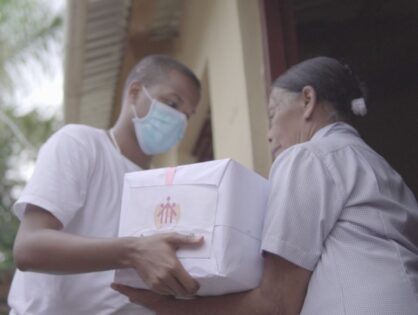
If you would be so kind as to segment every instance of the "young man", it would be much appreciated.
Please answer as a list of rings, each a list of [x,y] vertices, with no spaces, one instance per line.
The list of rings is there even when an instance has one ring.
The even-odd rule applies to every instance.
[[[193,294],[199,286],[184,270],[174,254],[179,246],[199,246],[203,240],[189,236],[170,234],[140,238],[134,237],[117,238],[123,179],[125,173],[148,168],[153,155],[167,151],[181,139],[187,125],[187,120],[194,112],[200,98],[200,83],[194,74],[184,65],[166,56],[155,55],[144,58],[134,67],[125,84],[121,113],[115,125],[108,131],[81,125],[69,125],[56,132],[43,146],[39,154],[34,174],[14,207],[14,211],[21,221],[14,248],[15,261],[18,268],[13,281],[9,296],[11,314],[64,315],[149,314],[147,310],[133,304],[110,288],[113,277],[113,268],[134,268],[154,292],[179,296]]]

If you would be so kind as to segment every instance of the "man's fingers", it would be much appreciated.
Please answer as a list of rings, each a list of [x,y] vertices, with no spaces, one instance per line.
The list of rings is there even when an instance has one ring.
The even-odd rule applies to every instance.
[[[168,242],[172,245],[177,249],[180,247],[185,246],[190,247],[190,246],[194,247],[198,247],[202,245],[204,240],[203,236],[197,236],[194,234],[187,234],[187,235],[176,233],[171,233],[168,238]]]
[[[183,294],[188,296],[192,295],[195,295],[199,289],[200,287],[199,283],[194,279],[190,276],[190,275],[184,268],[182,264],[179,264],[178,268],[176,270],[175,276],[177,280],[185,290],[185,294]]]
[[[178,262],[177,266],[168,273],[162,278],[156,277],[154,281],[149,281],[148,285],[153,292],[163,295],[169,295],[182,297],[192,295],[197,291],[199,287],[195,280],[186,272],[180,262]]]
[[[194,280],[184,268],[180,262],[174,271],[174,275],[178,282],[184,290],[183,297],[184,295],[188,296],[196,294],[200,286],[199,286],[198,282]],[[203,236],[197,236],[194,234],[190,234],[186,235],[177,233],[171,233],[168,237],[167,241],[171,245],[176,249],[184,246],[191,247],[198,247],[202,245],[204,240]]]
[[[174,282],[174,278],[172,276],[168,276],[161,280],[152,281],[149,283],[147,283],[151,291],[152,291],[161,295],[174,295],[175,293],[172,282]]]
[[[176,275],[181,266],[181,263],[177,261],[170,269],[165,272],[161,272],[156,274],[150,277],[145,275],[141,275],[138,271],[138,273],[142,279],[144,279],[150,290],[161,295],[184,296],[190,295],[190,293],[177,279]]]
[[[188,290],[179,282],[175,276],[174,274],[173,276],[167,279],[165,283],[170,290],[170,294],[174,296],[186,296],[190,294]]]

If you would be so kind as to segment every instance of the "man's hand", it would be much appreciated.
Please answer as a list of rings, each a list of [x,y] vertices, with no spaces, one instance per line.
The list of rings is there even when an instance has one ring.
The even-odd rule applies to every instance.
[[[230,294],[221,296],[205,297],[199,297],[189,300],[176,299],[172,297],[158,295],[149,291],[136,289],[130,287],[112,284],[112,288],[122,294],[126,295],[133,303],[140,304],[152,310],[158,315],[174,315],[178,314],[183,315],[229,315],[233,314],[248,315],[270,315],[274,314],[287,315],[295,315],[300,314],[304,301],[306,292],[311,275],[311,271],[302,268],[274,254],[264,253],[264,272],[260,287],[246,292]]]
[[[28,204],[14,244],[14,256],[17,267],[21,270],[59,274],[69,274],[128,268],[134,268],[145,282],[152,290],[161,294],[180,296],[186,296],[195,294],[199,287],[198,283],[186,272],[176,256],[176,250],[180,247],[197,247],[203,244],[203,238],[195,237],[173,233],[163,234],[146,237],[93,238],[76,235],[60,231],[63,227],[61,222],[45,209]]]
[[[194,295],[199,288],[199,284],[188,274],[176,256],[176,252],[178,248],[188,246],[197,247],[202,245],[203,241],[202,237],[197,238],[192,235],[183,235],[176,233],[169,233],[143,237],[135,238],[131,252],[129,256],[129,265],[135,269],[143,280],[150,288],[154,292],[165,295],[184,296]]]

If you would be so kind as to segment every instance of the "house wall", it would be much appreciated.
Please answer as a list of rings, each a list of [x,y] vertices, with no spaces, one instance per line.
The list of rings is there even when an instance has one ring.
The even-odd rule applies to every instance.
[[[267,99],[262,44],[262,35],[259,2],[252,0],[214,0],[208,1],[190,0],[184,2],[182,22],[179,36],[175,43],[172,55],[190,66],[203,81],[203,95],[201,105],[195,117],[191,119],[189,129],[182,144],[175,150],[156,159],[155,166],[170,164],[180,164],[193,162],[194,158],[191,153],[206,115],[211,114],[213,141],[215,159],[232,158],[263,175],[267,175],[271,162],[271,156],[268,148],[266,136],[268,122],[266,110]]]

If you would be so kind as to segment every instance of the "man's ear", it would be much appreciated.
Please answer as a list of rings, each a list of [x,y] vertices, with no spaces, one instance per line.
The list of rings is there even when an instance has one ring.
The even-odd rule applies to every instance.
[[[315,89],[311,86],[306,86],[302,89],[301,93],[302,99],[304,106],[304,120],[308,120],[312,117],[317,105],[317,97]]]
[[[129,104],[135,104],[142,88],[142,86],[140,82],[136,80],[134,80],[129,84],[128,91],[128,98]]]

